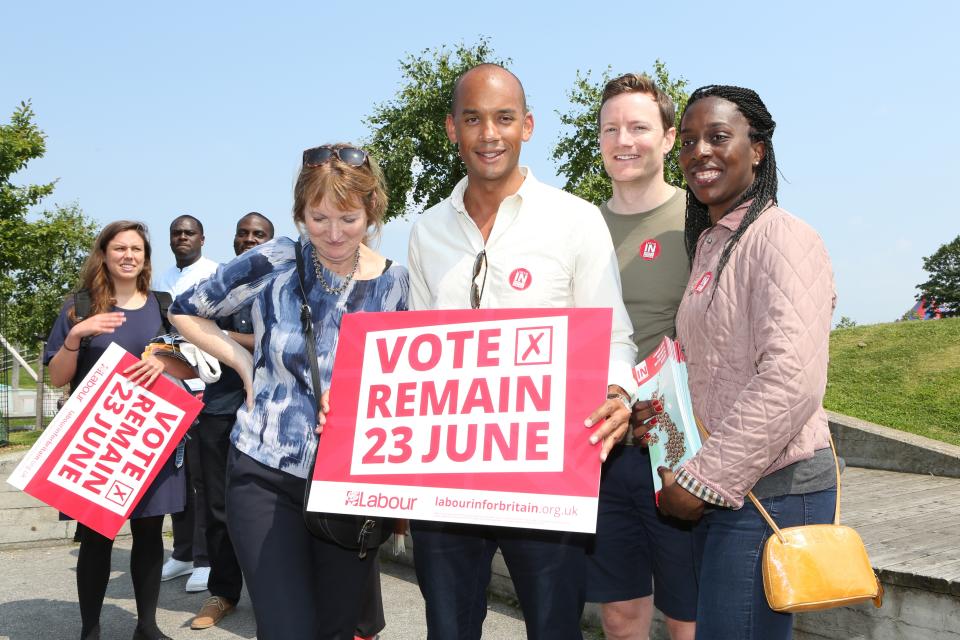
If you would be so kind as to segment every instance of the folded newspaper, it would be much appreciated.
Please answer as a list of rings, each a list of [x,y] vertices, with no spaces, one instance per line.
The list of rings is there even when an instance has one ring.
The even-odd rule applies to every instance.
[[[221,374],[220,363],[214,358],[185,340],[182,336],[176,333],[168,333],[152,339],[141,356],[145,358],[151,355],[157,355],[174,358],[186,363],[197,370],[199,378],[207,385],[217,381]]]
[[[648,445],[655,492],[658,497],[663,484],[657,471],[661,466],[676,470],[679,465],[688,460],[701,448],[702,444],[695,422],[688,386],[687,368],[679,343],[665,336],[656,349],[634,368],[634,377],[639,386],[638,400],[657,400],[662,409],[657,415],[657,425],[649,431]]]

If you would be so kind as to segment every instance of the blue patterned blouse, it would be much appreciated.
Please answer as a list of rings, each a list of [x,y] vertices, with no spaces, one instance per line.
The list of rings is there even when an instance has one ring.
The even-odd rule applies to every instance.
[[[171,313],[214,319],[226,317],[252,300],[252,319],[255,340],[253,364],[254,408],[249,410],[244,404],[239,410],[230,440],[240,451],[268,466],[302,478],[307,478],[317,441],[314,431],[316,419],[305,340],[300,321],[301,296],[296,269],[294,240],[279,238],[249,250],[228,263],[220,266],[214,275],[178,296],[171,308]],[[317,281],[312,258],[314,249],[308,239],[301,237],[305,268],[305,284],[314,321],[320,376],[324,389],[330,385],[341,320],[344,313],[407,310],[409,280],[406,268],[394,263],[379,277],[369,280],[354,280],[339,296],[326,293]],[[324,269],[324,278],[335,288],[343,280],[331,271]]]

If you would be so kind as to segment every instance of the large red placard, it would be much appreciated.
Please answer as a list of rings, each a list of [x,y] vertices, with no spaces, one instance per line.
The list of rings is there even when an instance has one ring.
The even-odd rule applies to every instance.
[[[612,313],[609,309],[500,309],[348,314],[343,319],[331,386],[331,409],[320,441],[309,510],[330,512],[381,514],[408,518],[594,532],[600,467],[598,446],[590,444],[583,420],[606,399]]]
[[[80,384],[9,478],[9,483],[104,535],[113,539],[200,411],[202,403],[181,387],[160,376],[148,389],[132,384],[122,372],[137,362],[137,358],[115,344],[111,344]]]

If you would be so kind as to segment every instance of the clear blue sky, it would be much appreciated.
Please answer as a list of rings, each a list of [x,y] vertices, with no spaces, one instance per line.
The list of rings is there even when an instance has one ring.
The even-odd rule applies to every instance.
[[[17,183],[59,180],[54,194],[45,204],[76,202],[100,223],[120,218],[144,219],[153,231],[156,269],[173,264],[165,230],[174,216],[189,212],[205,222],[205,254],[219,262],[232,257],[232,228],[241,214],[254,209],[268,214],[286,236],[295,233],[290,217],[292,185],[303,148],[335,140],[361,140],[368,132],[362,121],[378,103],[393,97],[400,80],[398,61],[406,54],[487,35],[498,56],[508,57],[526,87],[536,122],[533,140],[524,147],[522,159],[542,180],[561,186],[549,154],[560,132],[556,110],[567,108],[566,94],[578,70],[648,71],[657,57],[693,88],[708,83],[737,84],[757,89],[778,123],[774,141],[782,173],[781,204],[819,230],[832,254],[839,295],[835,320],[846,314],[862,324],[894,320],[912,304],[915,285],[925,279],[921,259],[960,233],[956,200],[943,185],[960,176],[960,160],[951,143],[958,100],[956,34],[960,11],[953,2],[874,3],[641,2],[541,3],[500,4],[333,2],[274,3],[62,3],[35,1],[4,4],[1,12],[0,120],[5,122],[22,99],[32,99],[37,124],[48,134],[47,153],[14,178]],[[407,223],[391,224],[380,246],[384,253],[405,263]]]

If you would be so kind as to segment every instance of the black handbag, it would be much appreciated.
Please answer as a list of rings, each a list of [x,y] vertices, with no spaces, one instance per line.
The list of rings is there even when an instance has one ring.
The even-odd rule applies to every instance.
[[[388,539],[394,530],[395,519],[378,516],[370,516],[307,511],[314,472],[317,460],[315,451],[310,473],[307,479],[303,501],[303,519],[308,530],[316,537],[349,550],[357,550],[359,558],[365,558],[369,549],[376,549]],[[306,293],[301,243],[297,241],[295,252],[300,289],[303,300],[301,306],[301,317],[310,365],[312,387],[314,392],[315,412],[318,411],[321,384],[318,368],[312,316]]]

